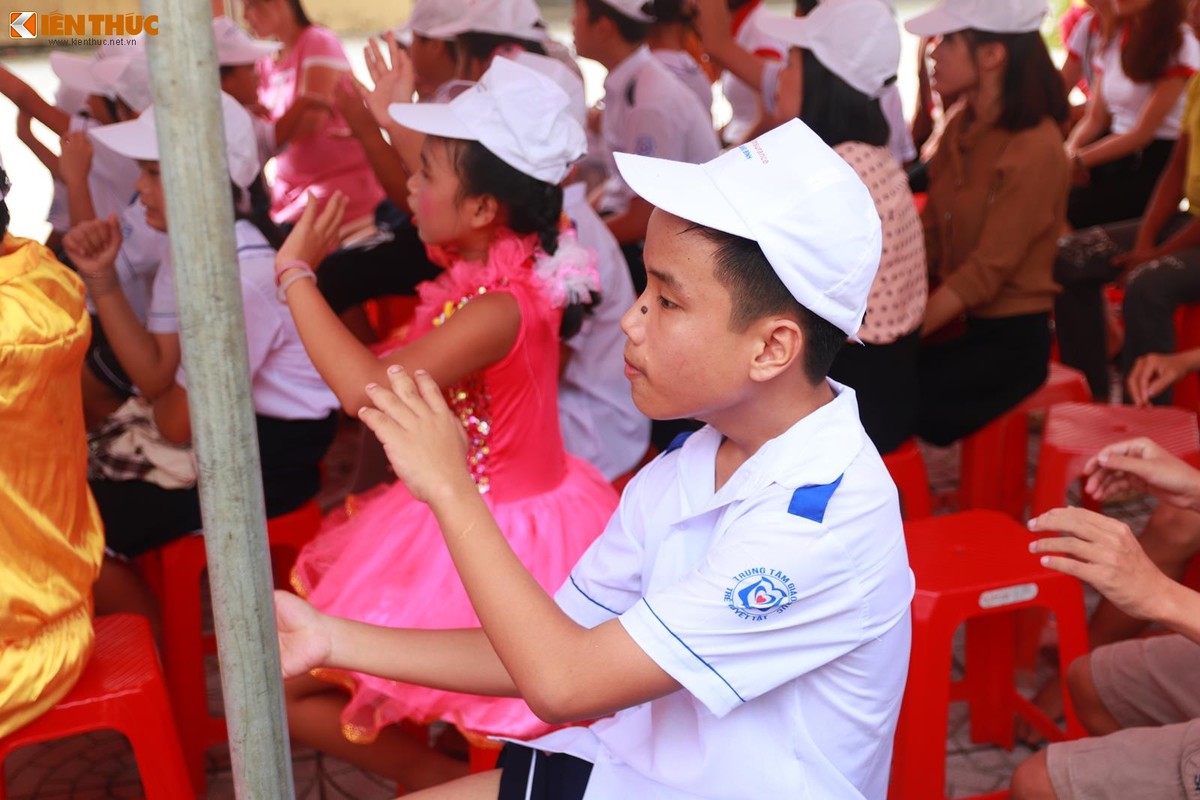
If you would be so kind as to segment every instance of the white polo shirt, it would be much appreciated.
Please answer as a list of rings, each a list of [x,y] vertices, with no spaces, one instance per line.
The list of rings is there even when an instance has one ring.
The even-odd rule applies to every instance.
[[[758,120],[760,96],[758,90],[727,71],[722,74],[721,88],[731,107],[732,117],[722,134],[728,143],[740,143],[749,136]],[[760,0],[745,10],[740,11],[735,18],[734,41],[743,49],[760,58],[772,61],[783,61],[788,51],[789,45],[768,35],[760,29],[756,18],[770,13]]]
[[[604,80],[605,93],[601,129],[606,151],[605,158],[609,175],[599,209],[603,213],[620,213],[626,209],[634,194],[621,177],[612,154],[616,152],[629,153],[697,164],[709,161],[719,155],[719,143],[710,118],[695,100],[688,88],[643,45],[616,66]]]
[[[321,419],[340,406],[336,397],[321,378],[304,348],[287,305],[278,300],[274,280],[275,251],[256,227],[248,221],[238,220],[235,226],[237,252],[254,407],[257,414],[284,420]],[[153,333],[179,332],[172,264],[168,258],[160,268],[154,284],[147,327]],[[176,383],[186,388],[186,376],[181,364],[176,374]]]
[[[617,616],[636,643],[684,687],[681,691],[617,713],[590,726],[558,730],[529,744],[541,750],[569,753],[594,763],[585,799],[683,798],[885,798],[893,737],[907,673],[910,642],[909,606],[913,593],[896,490],[880,458],[862,430],[852,389],[833,385],[838,397],[765,444],[714,494],[715,457],[722,435],[707,426],[642,470],[629,485],[610,524],[577,565],[555,599],[574,620],[591,627]]]
[[[704,110],[710,117],[713,98],[712,84],[707,75],[691,53],[684,50],[657,49],[652,51],[652,55],[672,72],[693,94]]]
[[[588,203],[584,183],[575,183],[564,188],[564,210],[574,223],[579,243],[597,253],[601,300],[584,319],[580,332],[563,344],[571,350],[571,357],[559,381],[559,416],[564,444],[568,452],[592,463],[609,481],[636,467],[649,445],[650,421],[634,406],[629,383],[623,373],[625,336],[620,327],[621,318],[634,302],[634,291],[627,264],[615,237]]]

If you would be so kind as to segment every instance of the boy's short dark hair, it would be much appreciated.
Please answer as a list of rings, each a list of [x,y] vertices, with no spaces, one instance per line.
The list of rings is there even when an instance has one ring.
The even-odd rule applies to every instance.
[[[825,378],[836,356],[846,341],[845,333],[798,302],[779,278],[757,242],[705,226],[696,225],[689,229],[699,232],[716,247],[714,276],[730,293],[732,305],[729,327],[738,332],[746,330],[753,322],[766,316],[782,314],[792,317],[799,325],[804,338],[803,368],[807,379],[814,385]]]
[[[641,43],[649,36],[650,23],[639,21],[626,16],[612,6],[602,0],[585,0],[588,23],[593,24],[601,18],[607,18],[612,20],[621,38],[630,43]],[[648,1],[647,6],[652,7],[653,3]]]
[[[546,55],[545,46],[540,42],[505,35],[470,31],[458,35],[455,44],[456,55],[459,50],[468,58],[486,62],[498,49],[508,46],[515,46],[539,55]]]

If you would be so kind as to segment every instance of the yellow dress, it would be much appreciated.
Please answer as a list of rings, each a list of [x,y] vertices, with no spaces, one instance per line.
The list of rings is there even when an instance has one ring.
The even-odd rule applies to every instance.
[[[80,280],[39,243],[6,235],[0,247],[0,738],[46,711],[75,684],[90,654],[93,640],[91,591],[103,556],[104,536],[100,518],[86,481],[87,448],[82,412],[81,367],[90,339],[90,324]]]

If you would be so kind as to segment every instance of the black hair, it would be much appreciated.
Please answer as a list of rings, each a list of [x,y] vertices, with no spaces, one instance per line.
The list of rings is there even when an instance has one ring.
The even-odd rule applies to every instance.
[[[457,63],[459,46],[457,40],[453,39],[435,39],[419,34],[414,31],[413,34],[414,40],[419,39],[427,41],[434,41],[439,42],[443,45],[450,60]],[[470,34],[462,34],[462,36],[466,36]],[[530,43],[536,45],[540,43]]]
[[[649,34],[650,23],[637,20],[625,15],[612,6],[602,0],[584,0],[587,11],[587,20],[590,25],[602,18],[607,18],[613,22],[620,37],[628,43],[635,44],[645,41]],[[647,14],[653,14],[653,0],[642,6]]]
[[[729,323],[731,329],[738,332],[744,331],[757,320],[774,315],[786,315],[798,322],[803,338],[803,367],[805,376],[812,385],[824,379],[847,338],[844,332],[797,301],[778,276],[757,242],[752,240],[700,225],[693,225],[686,230],[697,232],[715,246],[714,255],[715,260],[714,277],[730,293],[732,308]]]
[[[0,238],[6,235],[11,219],[9,210],[7,206],[6,200],[0,200]],[[11,186],[10,180],[5,170],[0,166],[0,195],[6,195]]]
[[[245,191],[231,182],[235,213],[235,219],[249,221],[259,230],[273,248],[279,250],[285,238],[282,232],[269,216],[270,198],[261,171]],[[248,204],[242,201],[248,193]]]
[[[795,12],[797,16],[805,16],[812,12],[819,3],[819,0],[795,0]],[[731,4],[731,10],[746,4],[743,2],[735,4]]]
[[[488,195],[504,206],[508,211],[507,226],[519,234],[536,233],[542,250],[552,256],[558,248],[559,222],[562,215],[563,195],[561,187],[539,180],[520,171],[506,163],[478,142],[431,137],[446,144],[460,184],[460,199],[471,196]],[[591,303],[572,305],[564,309],[559,337],[565,341],[578,333],[585,316],[600,299],[600,294],[592,292]]]
[[[803,97],[800,117],[830,148],[850,140],[876,146],[885,146],[890,138],[890,127],[877,98],[869,97],[851,86],[821,62],[811,50],[802,49]]]
[[[686,0],[651,0],[651,14],[658,23],[680,23],[689,24],[693,22],[696,16],[694,5]]]
[[[307,14],[302,4],[301,0],[286,0],[291,9],[298,23],[301,28],[307,28],[313,24]]]
[[[546,55],[545,47],[541,42],[505,35],[472,31],[459,34],[455,42],[457,50],[462,52],[469,59],[484,61],[490,59],[497,49],[507,46],[516,46],[540,55]]]
[[[1012,132],[1037,126],[1048,116],[1061,126],[1069,117],[1069,106],[1065,87],[1038,31],[1019,33],[996,33],[969,29],[961,32],[973,54],[983,44],[998,43],[1006,47],[1007,57],[1002,88],[1002,109],[997,125]]]

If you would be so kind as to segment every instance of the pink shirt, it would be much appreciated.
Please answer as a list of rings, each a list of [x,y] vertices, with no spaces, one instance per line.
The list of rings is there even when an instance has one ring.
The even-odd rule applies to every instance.
[[[361,145],[350,133],[344,119],[335,110],[325,124],[312,135],[291,140],[276,157],[276,174],[272,189],[271,217],[278,222],[295,222],[304,208],[306,192],[311,190],[319,199],[340,190],[349,198],[345,219],[349,221],[372,215],[385,195],[371,168]],[[334,33],[315,24],[304,29],[293,48],[282,59],[266,58],[258,63],[260,78],[260,100],[273,119],[279,119],[292,104],[300,91],[302,69],[307,66],[321,65],[350,70],[350,65],[340,42]]]

